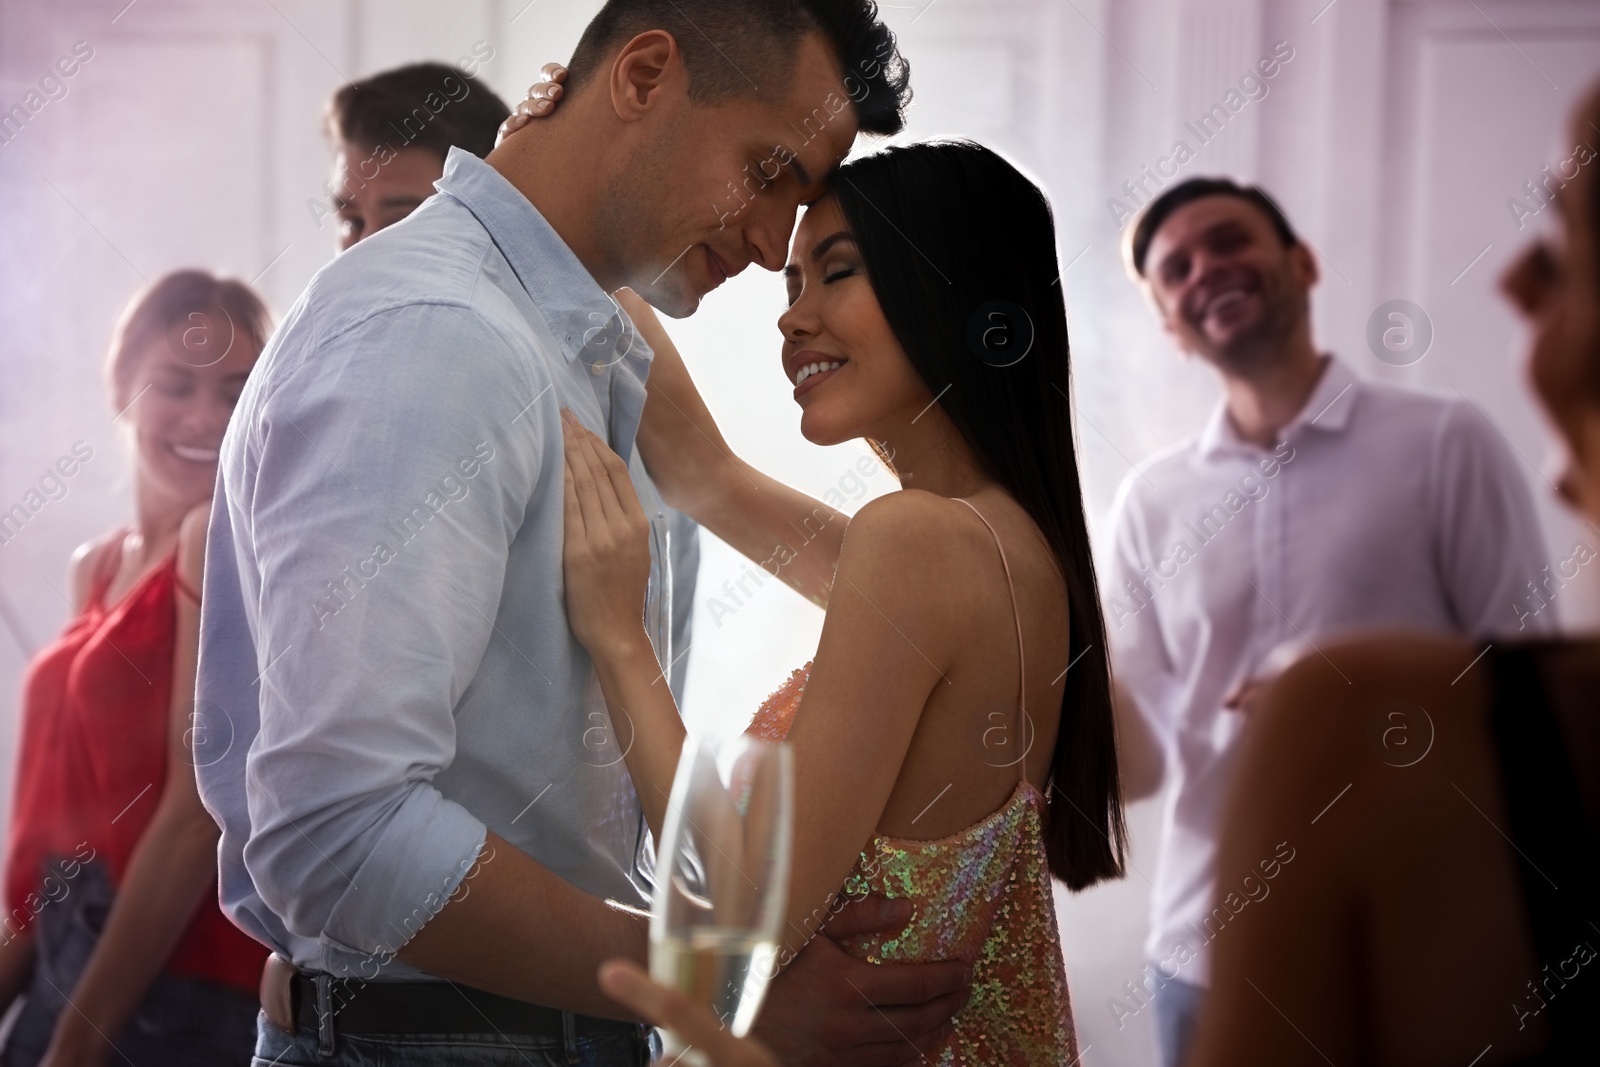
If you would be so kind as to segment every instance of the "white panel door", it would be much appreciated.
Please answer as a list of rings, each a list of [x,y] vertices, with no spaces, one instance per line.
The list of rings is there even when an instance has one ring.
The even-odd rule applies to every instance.
[[[1552,574],[1580,542],[1600,553],[1600,529],[1573,516],[1555,500],[1550,478],[1555,472],[1554,440],[1535,404],[1524,373],[1525,334],[1496,284],[1506,266],[1554,217],[1527,189],[1573,154],[1566,127],[1576,99],[1600,77],[1600,3],[1487,3],[1471,6],[1413,3],[1399,5],[1391,54],[1394,90],[1386,179],[1388,213],[1383,222],[1385,298],[1413,299],[1433,323],[1433,348],[1405,373],[1416,382],[1467,397],[1493,421],[1520,457],[1543,520]],[[1522,598],[1528,612],[1557,611],[1569,627],[1600,623],[1600,567],[1588,566],[1552,596]],[[1600,150],[1600,134],[1590,132],[1589,143]]]

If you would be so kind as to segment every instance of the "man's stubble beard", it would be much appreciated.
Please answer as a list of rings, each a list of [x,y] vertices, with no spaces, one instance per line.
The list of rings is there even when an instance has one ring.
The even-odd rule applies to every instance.
[[[1260,378],[1289,357],[1291,340],[1303,320],[1309,313],[1309,291],[1295,288],[1287,261],[1271,282],[1264,277],[1261,292],[1266,307],[1257,323],[1221,345],[1206,344],[1201,351],[1203,358],[1231,376],[1247,379]]]
[[[661,195],[661,188],[675,168],[667,150],[668,140],[681,123],[664,130],[653,142],[640,148],[608,183],[598,228],[603,246],[625,267],[621,272],[629,287],[657,310],[673,318],[687,317],[696,310],[700,299],[687,289],[686,274],[689,248],[677,248],[672,254],[676,262],[661,250],[668,246],[674,197]]]

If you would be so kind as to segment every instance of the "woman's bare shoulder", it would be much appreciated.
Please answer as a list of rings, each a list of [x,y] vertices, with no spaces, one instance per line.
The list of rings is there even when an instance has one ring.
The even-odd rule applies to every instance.
[[[900,545],[918,543],[933,545],[946,536],[954,526],[962,506],[953,499],[920,489],[901,489],[873,499],[860,508],[852,518],[847,529],[846,540],[855,539],[875,546],[889,537]]]
[[[1455,735],[1480,728],[1488,697],[1486,643],[1459,636],[1396,632],[1374,634],[1324,643],[1309,650],[1273,681],[1254,715],[1240,774],[1287,800],[1304,791],[1319,794],[1328,781],[1358,771],[1404,766],[1429,751],[1441,728]]]
[[[1308,648],[1272,683],[1263,711],[1283,715],[1292,707],[1303,711],[1322,710],[1335,713],[1365,706],[1378,694],[1438,693],[1441,689],[1468,692],[1459,688],[1472,667],[1477,665],[1488,644],[1457,635],[1433,635],[1407,631],[1379,632],[1327,642]]]
[[[81,612],[86,606],[96,577],[102,566],[110,566],[109,554],[122,545],[124,532],[121,526],[86,542],[76,548],[69,559],[67,570],[67,581],[74,611]]]
[[[177,553],[177,562],[180,577],[193,589],[199,589],[203,575],[205,549],[212,503],[208,500],[190,509],[180,524]]]
[[[844,537],[835,583],[848,580],[862,586],[866,583],[926,607],[959,603],[961,589],[970,582],[975,569],[969,565],[979,551],[988,551],[988,536],[978,525],[970,510],[954,499],[923,490],[902,489],[871,500],[852,517]]]

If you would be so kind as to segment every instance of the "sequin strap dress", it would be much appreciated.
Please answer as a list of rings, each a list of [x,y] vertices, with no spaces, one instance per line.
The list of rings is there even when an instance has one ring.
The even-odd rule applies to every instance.
[[[934,841],[875,836],[862,852],[842,891],[851,896],[877,895],[914,901],[911,924],[894,935],[859,938],[845,948],[870,962],[918,962],[959,959],[973,965],[972,997],[955,1018],[953,1034],[932,1059],[940,1065],[1070,1065],[1079,1057],[1043,839],[1044,798],[1025,777],[1019,760],[1019,783],[1004,806],[965,829]],[[783,740],[790,730],[812,667],[808,662],[763,703],[747,732],[767,740]],[[1016,602],[1010,569],[997,533],[976,507],[963,500],[988,528],[1000,552],[1015,616]],[[1023,666],[1021,623],[1017,617],[1019,668]]]

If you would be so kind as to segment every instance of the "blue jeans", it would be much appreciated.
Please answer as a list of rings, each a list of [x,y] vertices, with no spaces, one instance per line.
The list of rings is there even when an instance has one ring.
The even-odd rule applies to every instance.
[[[1157,1033],[1162,1067],[1181,1067],[1191,1052],[1198,1021],[1205,1002],[1207,990],[1203,987],[1175,980],[1167,980],[1154,992],[1153,1001],[1156,1012]]]
[[[646,1067],[660,1039],[619,1035],[614,1037],[579,1039],[566,1043],[560,1037],[508,1036],[497,1033],[401,1035],[337,1035],[332,1056],[324,1057],[318,1053],[318,1035],[315,1029],[301,1024],[294,1033],[286,1032],[258,1011],[256,1047],[251,1067],[476,1067]]]
[[[162,971],[155,976],[132,1017],[111,1039],[114,1048],[109,1061],[121,1067],[243,1067],[251,1045],[253,1019],[259,1004],[256,996],[206,980]],[[110,877],[102,862],[87,863],[68,883],[67,895],[44,906],[34,923],[36,957],[26,998],[0,1058],[5,1067],[32,1067],[43,1059],[60,1014],[74,1010],[68,1003],[102,932],[115,896]]]

